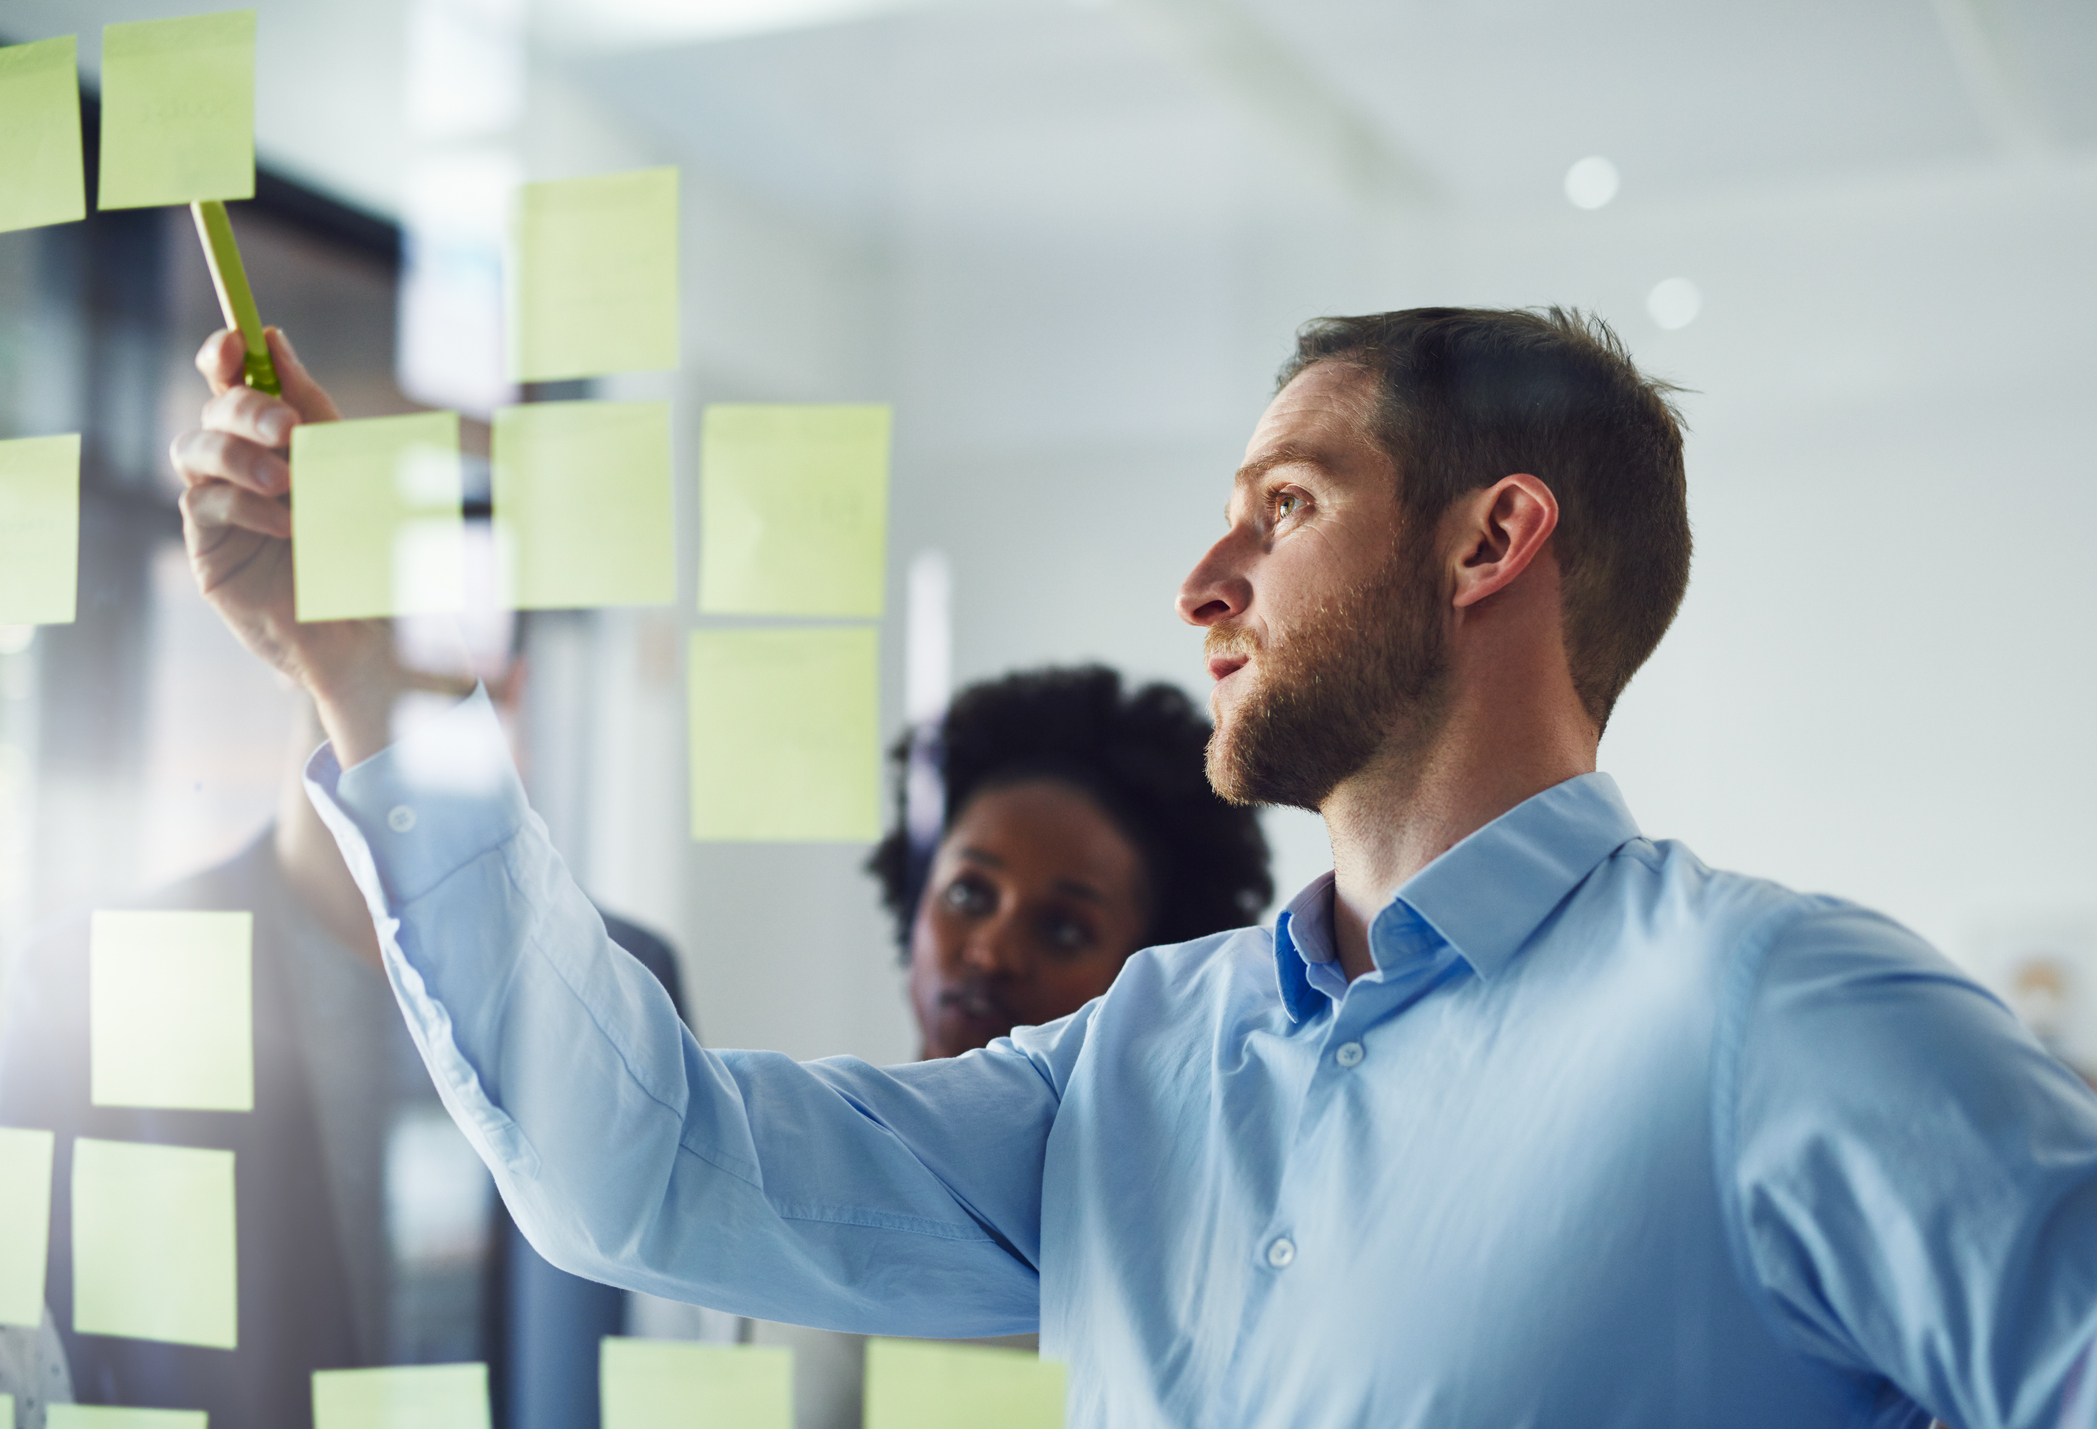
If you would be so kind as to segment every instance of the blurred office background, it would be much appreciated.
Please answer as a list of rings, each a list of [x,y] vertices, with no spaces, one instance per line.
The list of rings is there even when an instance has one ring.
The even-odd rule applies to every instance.
[[[683,368],[596,383],[601,396],[669,396],[677,403],[684,586],[678,607],[530,616],[516,633],[530,672],[518,731],[536,801],[594,895],[678,944],[690,1005],[712,1043],[897,1060],[915,1048],[862,848],[694,845],[686,834],[682,648],[694,596],[696,422],[708,400],[884,400],[897,410],[884,694],[887,732],[902,728],[912,647],[921,700],[947,641],[954,684],[1022,665],[1093,658],[1199,689],[1198,640],[1170,611],[1177,580],[1216,533],[1227,480],[1297,324],[1315,315],[1429,304],[1580,304],[1612,321],[1647,368],[1684,385],[1698,563],[1679,625],[1624,700],[1601,751],[1649,833],[1686,839],[1706,860],[1878,905],[2006,989],[2034,959],[2054,964],[2053,1015],[2069,1050],[2097,1062],[2097,565],[2085,550],[2097,519],[2097,10],[2082,0],[1867,0],[1753,5],[1411,0],[259,0],[259,197],[235,209],[260,302],[353,415],[500,402],[495,258],[511,183],[676,163],[683,174]],[[203,397],[188,356],[217,319],[186,214],[143,210],[0,238],[0,436],[88,433],[81,616],[75,626],[0,632],[0,939],[81,900],[137,891],[225,858],[270,818],[291,698],[230,643],[187,579],[164,450]],[[77,33],[92,86],[102,23],[210,9],[191,0],[9,0],[0,40]],[[1272,817],[1284,890],[1325,866],[1315,819]]]

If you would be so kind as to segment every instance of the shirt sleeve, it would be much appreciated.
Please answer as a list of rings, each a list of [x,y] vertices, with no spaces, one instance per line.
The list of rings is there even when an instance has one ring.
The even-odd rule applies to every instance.
[[[776,1053],[707,1051],[685,1028],[660,982],[613,943],[526,804],[484,691],[346,773],[324,746],[307,768],[308,790],[369,901],[391,981],[441,1097],[489,1166],[518,1227],[549,1262],[572,1273],[741,1315],[840,1330],[922,1336],[975,1336],[1027,1332],[1038,1325],[1039,1204],[1046,1139],[1090,1018],[1083,1013],[956,1059],[880,1070],[847,1057],[802,1064]],[[485,773],[472,781],[433,777],[448,772]]]
[[[1732,1094],[1730,1186],[1745,1255],[1781,1328],[1806,1350],[1861,1380],[1885,1383],[1959,1429],[2061,1429],[2097,1329],[2097,1098],[2070,1070],[2042,1051],[2004,1007],[1908,931],[1863,909],[1819,899],[1775,933],[1762,957],[1742,960],[1747,993],[1733,1008],[1732,1075],[1718,1083]]]

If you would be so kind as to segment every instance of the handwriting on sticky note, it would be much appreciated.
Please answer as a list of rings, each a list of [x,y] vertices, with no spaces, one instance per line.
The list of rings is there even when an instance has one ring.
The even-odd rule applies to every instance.
[[[521,609],[558,609],[668,603],[676,599],[676,554],[668,403],[547,402],[497,410],[491,429],[492,517],[505,574],[507,603]]]
[[[706,408],[702,427],[700,610],[710,613],[799,615],[821,617],[879,617],[883,607],[891,416],[886,406],[857,404],[718,404]]]
[[[85,217],[85,195],[75,36],[66,36],[0,49],[0,133],[8,136],[0,149],[0,232],[80,220]]]
[[[79,478],[81,438],[76,434],[0,441],[0,624],[68,624],[75,618],[79,538]]]
[[[0,1323],[30,1327],[40,1326],[45,1300],[45,1279],[55,1136],[50,1130],[0,1128],[0,1225],[6,1228],[0,1239]]]
[[[106,25],[103,34],[101,150],[97,202],[100,209],[169,205],[209,199],[246,199],[254,194],[254,99],[256,11],[242,10],[188,17]]]
[[[876,1338],[867,1341],[864,1429],[976,1429],[993,1423],[1000,1429],[1063,1429],[1067,1377],[1063,1365],[1027,1351]]]
[[[600,1343],[601,1429],[793,1429],[791,1351],[784,1348],[709,1344],[608,1337]]]
[[[243,1111],[253,1110],[252,914],[247,911],[97,911],[90,919],[89,984],[90,1093],[92,1105]]]
[[[46,1429],[207,1429],[208,1416],[206,1411],[67,1404],[51,1404],[46,1407]]]
[[[313,1379],[314,1429],[488,1429],[490,1417],[486,1366],[478,1362],[315,1372]]]
[[[868,627],[790,629],[711,629],[692,632],[689,659],[692,816],[694,839],[733,841],[870,841],[879,835],[878,651],[875,629]]]
[[[673,368],[678,364],[677,170],[660,168],[629,173],[529,184],[518,190],[505,272],[510,377],[516,381],[555,381],[621,372]]]
[[[303,425],[293,428],[290,449],[294,577],[297,619],[303,622],[458,612],[464,605],[463,477],[459,451],[459,418],[452,412],[433,413]]]
[[[230,1151],[80,1138],[74,1142],[72,1188],[75,1331],[229,1349],[237,1342],[234,1156]]]

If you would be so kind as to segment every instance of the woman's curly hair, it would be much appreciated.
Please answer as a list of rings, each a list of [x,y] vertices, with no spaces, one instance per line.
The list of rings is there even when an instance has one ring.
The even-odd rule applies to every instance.
[[[894,823],[868,860],[905,953],[937,841],[980,791],[1036,778],[1060,779],[1093,797],[1129,838],[1143,858],[1154,905],[1144,945],[1176,943],[1253,922],[1272,898],[1268,848],[1253,809],[1225,803],[1208,784],[1203,753],[1212,728],[1180,689],[1157,682],[1125,694],[1119,673],[1102,665],[1021,671],[962,690],[937,726],[904,734],[889,754],[895,784]],[[908,793],[913,759],[930,761],[942,790],[938,836],[913,844]]]

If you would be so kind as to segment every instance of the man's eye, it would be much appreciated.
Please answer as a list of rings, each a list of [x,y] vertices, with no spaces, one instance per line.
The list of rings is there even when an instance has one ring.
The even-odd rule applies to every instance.
[[[1286,492],[1278,492],[1271,499],[1270,506],[1275,520],[1285,519],[1299,511],[1303,499],[1298,494]]]

